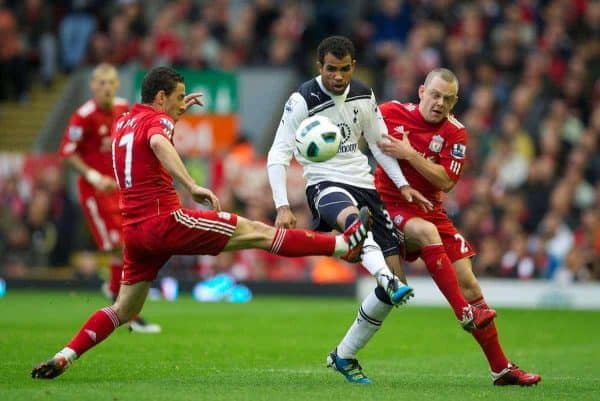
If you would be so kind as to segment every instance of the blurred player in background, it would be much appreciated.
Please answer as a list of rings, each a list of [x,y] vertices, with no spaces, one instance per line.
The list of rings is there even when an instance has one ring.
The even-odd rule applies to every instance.
[[[472,271],[471,258],[476,253],[469,243],[458,231],[448,216],[442,204],[442,192],[450,192],[463,172],[466,154],[467,134],[466,128],[450,113],[458,99],[459,84],[454,72],[440,67],[430,72],[419,89],[419,104],[392,102],[381,104],[381,111],[390,136],[380,142],[380,148],[387,154],[397,158],[409,184],[428,198],[434,205],[433,210],[425,212],[405,199],[381,166],[377,168],[375,176],[376,187],[397,228],[405,235],[405,244],[414,244],[411,250],[407,245],[406,259],[411,260],[421,257],[435,282],[450,303],[456,315],[460,319],[463,306],[460,299],[464,296],[474,308],[488,308],[477,280]],[[472,328],[471,332],[482,348],[488,360],[494,385],[515,385],[528,386],[538,383],[541,379],[540,375],[527,373],[508,361],[499,342],[496,326],[493,322],[486,327]],[[458,277],[460,286],[456,286],[456,281],[450,273],[454,269]]]
[[[262,249],[281,256],[298,256],[319,255],[351,258],[359,254],[370,227],[371,217],[368,208],[361,208],[358,219],[339,236],[327,235],[306,230],[277,228],[230,213],[221,211],[219,200],[211,190],[199,186],[189,174],[173,145],[174,125],[181,115],[194,104],[201,105],[199,92],[185,95],[184,77],[168,67],[158,67],[147,73],[142,84],[142,104],[138,104],[115,122],[112,146],[113,166],[119,189],[120,205],[123,217],[124,260],[123,277],[118,297],[113,305],[99,310],[92,314],[72,340],[51,359],[34,367],[31,373],[33,378],[53,378],[63,373],[74,360],[109,336],[114,330],[141,311],[152,282],[165,262],[174,254],[205,254],[215,255],[221,252],[253,248]],[[215,210],[194,210],[182,208],[181,201],[173,185],[174,180],[178,180],[196,202],[209,204]]]
[[[60,153],[68,165],[79,173],[78,182],[79,201],[98,250],[110,254],[109,281],[103,285],[103,292],[112,300],[116,299],[119,289],[123,266],[122,257],[121,218],[118,201],[118,190],[112,168],[111,145],[111,128],[114,121],[129,109],[126,100],[115,96],[119,86],[118,72],[112,65],[104,63],[97,66],[92,73],[90,84],[93,97],[77,109],[71,117],[60,147]],[[158,333],[161,329],[159,325],[149,323],[136,315],[128,324],[132,331],[146,333]]]
[[[296,222],[287,198],[286,169],[293,155],[303,165],[305,178],[307,182],[306,195],[314,220],[314,228],[321,231],[344,230],[357,218],[358,207],[368,206],[374,215],[373,233],[365,242],[361,262],[377,281],[378,287],[362,301],[356,320],[336,349],[331,352],[327,359],[328,366],[342,373],[349,382],[370,383],[356,359],[356,354],[373,336],[394,306],[404,302],[412,295],[412,289],[406,283],[399,258],[398,237],[388,213],[384,208],[375,189],[373,177],[367,157],[358,147],[359,138],[363,135],[375,159],[391,178],[393,187],[406,201],[418,208],[428,209],[433,205],[407,183],[396,160],[382,153],[376,144],[387,131],[371,88],[353,78],[356,63],[354,44],[343,36],[332,36],[323,40],[317,50],[319,75],[303,84],[290,97],[285,105],[283,115],[268,156],[269,179],[277,212],[276,227],[294,227]],[[337,155],[327,161],[314,163],[304,159],[295,149],[295,132],[303,120],[312,115],[321,115],[327,117],[340,128],[343,138]],[[465,325],[483,324],[492,319],[492,312],[472,309],[463,298],[464,316],[460,317]]]

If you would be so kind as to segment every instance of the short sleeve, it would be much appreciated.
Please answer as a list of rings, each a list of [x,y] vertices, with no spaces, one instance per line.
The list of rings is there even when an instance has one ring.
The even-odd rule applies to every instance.
[[[78,152],[79,145],[84,138],[85,132],[85,120],[78,113],[74,113],[71,117],[69,121],[68,125],[63,136],[60,148],[60,153],[61,157],[68,157]]]
[[[455,182],[457,182],[464,169],[464,164],[466,160],[467,140],[466,128],[460,128],[451,135],[449,137],[445,142],[444,148],[440,154],[440,163],[445,169],[450,178]]]
[[[154,135],[162,135],[172,143],[172,139],[174,130],[174,121],[169,117],[165,115],[161,115],[161,116],[154,118],[150,123],[146,131],[146,140],[150,142],[150,138]]]

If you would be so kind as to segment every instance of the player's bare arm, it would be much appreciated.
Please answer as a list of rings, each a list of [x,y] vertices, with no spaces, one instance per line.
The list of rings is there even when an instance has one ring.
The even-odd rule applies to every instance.
[[[79,155],[73,154],[65,159],[67,164],[78,172],[92,185],[98,190],[102,192],[111,192],[117,190],[117,183],[113,178],[102,174],[96,170],[88,166]]]
[[[444,167],[429,160],[420,155],[411,145],[408,138],[409,133],[405,133],[401,140],[387,135],[384,140],[380,141],[378,145],[384,153],[401,160],[406,160],[414,168],[426,179],[441,190],[445,192],[449,192],[454,187],[455,183],[448,175]]]
[[[150,140],[150,145],[154,153],[163,166],[173,178],[180,182],[192,196],[196,202],[203,203],[208,202],[215,210],[220,211],[221,209],[220,203],[216,195],[211,191],[198,185],[189,174],[177,152],[169,140],[161,135],[153,135]]]

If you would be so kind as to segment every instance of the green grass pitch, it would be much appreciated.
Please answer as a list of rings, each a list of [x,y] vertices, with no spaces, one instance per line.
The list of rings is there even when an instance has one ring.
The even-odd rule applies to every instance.
[[[30,379],[30,370],[34,364],[51,356],[67,342],[91,312],[106,303],[97,293],[35,292],[13,290],[0,300],[0,401],[61,400],[119,401],[130,400],[311,400],[462,400],[509,401],[528,400],[600,400],[600,311],[499,310],[497,321],[502,342],[509,357],[526,369],[542,374],[544,380],[536,388],[492,387],[485,359],[471,336],[460,329],[449,308],[402,307],[394,310],[372,342],[358,355],[365,372],[374,382],[372,386],[350,385],[337,373],[325,368],[325,356],[338,342],[355,316],[359,301],[350,299],[257,297],[248,304],[200,304],[185,295],[175,302],[159,301],[146,303],[144,315],[163,326],[163,333],[156,335],[130,334],[124,327],[79,359],[63,376],[50,381]]]

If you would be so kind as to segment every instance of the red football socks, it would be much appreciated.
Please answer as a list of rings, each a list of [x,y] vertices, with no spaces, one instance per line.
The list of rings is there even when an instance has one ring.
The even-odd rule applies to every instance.
[[[496,373],[500,372],[508,366],[509,362],[505,355],[499,342],[498,333],[493,321],[492,323],[482,329],[476,329],[472,331],[472,335],[477,341],[481,347],[487,359],[492,371]],[[474,307],[485,309],[490,309],[482,297],[477,299],[469,302]]]
[[[105,339],[121,324],[114,310],[109,307],[105,307],[92,314],[79,331],[67,345],[67,346],[75,351],[78,357],[79,357],[85,352]]]
[[[322,255],[331,256],[334,252],[336,240],[335,236],[323,234],[301,229],[277,229],[270,251],[271,252],[278,255],[292,257],[314,255]]]
[[[453,309],[456,316],[459,320],[463,320],[463,310],[468,304],[460,289],[455,271],[445,251],[444,247],[440,244],[428,245],[422,248],[421,255],[432,278]]]

